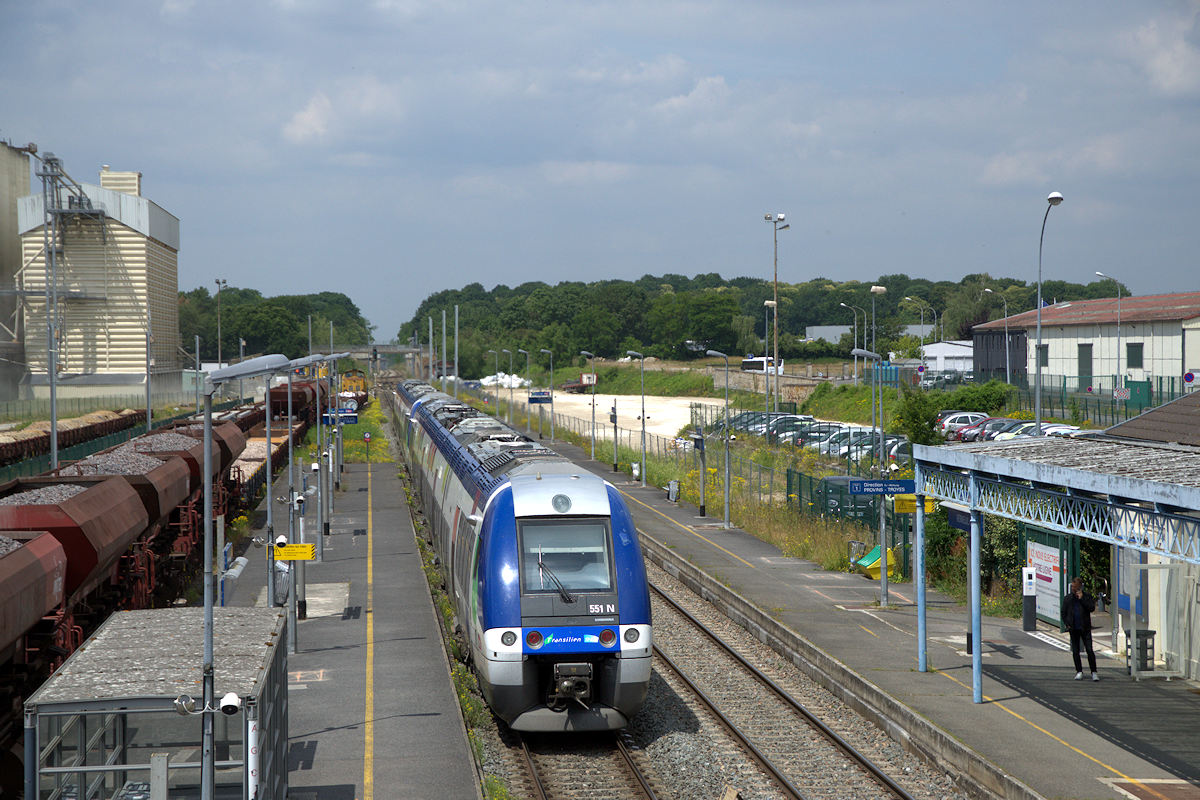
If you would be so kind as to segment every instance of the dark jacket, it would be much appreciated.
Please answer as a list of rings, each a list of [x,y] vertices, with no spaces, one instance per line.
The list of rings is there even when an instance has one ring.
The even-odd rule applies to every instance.
[[[1095,599],[1084,590],[1081,598],[1076,598],[1074,592],[1069,592],[1065,597],[1062,604],[1062,620],[1067,630],[1092,630],[1090,615],[1095,609]],[[1079,621],[1077,625],[1075,619],[1077,607],[1079,614]]]

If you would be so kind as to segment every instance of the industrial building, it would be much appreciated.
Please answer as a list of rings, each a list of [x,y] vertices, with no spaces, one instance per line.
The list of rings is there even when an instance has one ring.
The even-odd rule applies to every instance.
[[[22,380],[22,397],[43,398],[50,394],[48,367],[53,363],[58,397],[143,395],[148,374],[155,394],[180,392],[177,259],[179,248],[179,220],[141,194],[141,173],[101,168],[99,185],[75,183],[51,153],[39,157],[36,175],[41,179],[42,191],[19,198],[16,227],[20,242],[20,264],[12,279],[20,301],[19,328],[27,370]]]
[[[29,192],[30,180],[28,149],[14,147],[6,143],[0,143],[0,401],[11,401],[18,398],[18,388],[25,373],[23,342],[19,334],[21,326],[18,298],[15,288],[15,278],[21,266],[21,245],[17,232],[18,200]]]
[[[1181,293],[1059,302],[1042,308],[1042,353],[1043,386],[1063,384],[1067,390],[1112,396],[1113,389],[1129,390],[1129,399],[1145,405],[1184,393],[1195,384],[1185,377],[1200,372],[1200,292]],[[1024,385],[1037,369],[1033,361],[1037,314],[1035,309],[973,327],[976,375],[1004,378],[1006,343],[1013,383]]]

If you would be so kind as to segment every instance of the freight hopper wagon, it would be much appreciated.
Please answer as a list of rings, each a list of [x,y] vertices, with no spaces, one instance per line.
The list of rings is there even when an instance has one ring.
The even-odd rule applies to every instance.
[[[501,423],[421,382],[408,381],[388,398],[397,417],[398,429],[430,526],[429,534],[444,573],[461,632],[485,697],[494,712],[514,729],[528,731],[589,731],[619,729],[643,706],[650,678],[652,636],[649,593],[643,558],[631,517],[617,489]]]

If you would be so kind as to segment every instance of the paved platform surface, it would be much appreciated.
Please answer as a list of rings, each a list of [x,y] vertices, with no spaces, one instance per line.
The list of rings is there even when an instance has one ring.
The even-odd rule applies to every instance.
[[[699,518],[697,507],[669,502],[662,489],[644,489],[604,463],[590,461],[587,450],[558,442],[552,446],[587,469],[610,480],[627,498],[638,529],[746,598],[906,706],[1046,798],[1200,798],[1200,688],[1193,682],[1146,679],[1136,683],[1127,675],[1124,660],[1101,654],[1110,650],[1109,616],[1093,615],[1100,682],[1073,680],[1075,672],[1065,636],[1043,624],[1037,632],[1023,632],[1020,620],[983,617],[983,704],[972,703],[971,659],[966,652],[967,608],[936,592],[927,593],[928,673],[917,672],[916,609],[912,583],[890,584],[888,608],[879,607],[879,583],[855,574],[827,572],[808,561],[783,556],[776,548],[740,530],[722,530],[721,519]]]
[[[324,561],[306,566],[307,619],[298,622],[297,652],[289,656],[289,800],[391,800],[395,798],[478,798],[479,783],[462,720],[395,463],[346,464],[324,548]],[[266,549],[250,547],[245,555],[250,559],[232,605],[266,604]],[[288,531],[287,506],[277,503],[273,513],[276,534]],[[275,497],[286,495],[286,469],[273,488]],[[309,508],[306,529],[316,530],[316,512]],[[265,500],[255,516],[255,525],[266,518]]]

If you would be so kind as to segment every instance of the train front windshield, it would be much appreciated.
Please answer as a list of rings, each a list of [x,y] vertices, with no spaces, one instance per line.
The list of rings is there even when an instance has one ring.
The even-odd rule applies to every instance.
[[[519,527],[522,571],[522,592],[528,594],[560,591],[555,579],[569,592],[613,592],[612,559],[608,521],[597,519],[570,521],[558,519],[544,520],[522,520]]]

